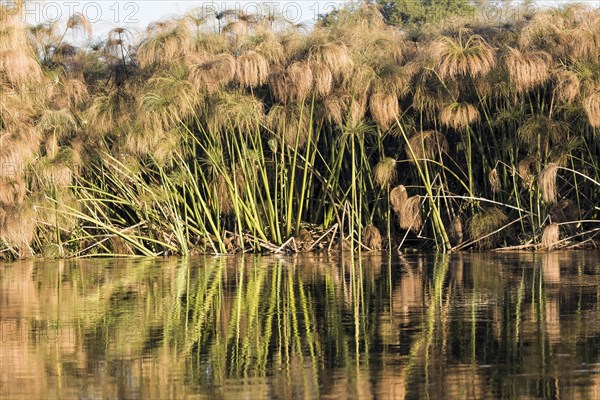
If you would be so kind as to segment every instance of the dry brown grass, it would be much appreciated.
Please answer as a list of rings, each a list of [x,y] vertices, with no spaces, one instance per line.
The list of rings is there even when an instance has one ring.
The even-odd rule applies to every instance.
[[[76,109],[86,101],[89,97],[88,89],[84,81],[77,79],[70,79],[61,82],[55,87],[51,87],[49,95],[52,102],[56,108],[61,109],[69,108]]]
[[[161,126],[157,126],[153,129],[149,128],[144,129],[136,121],[132,121],[123,126],[125,134],[120,137],[120,147],[129,154],[140,158],[146,156],[165,138],[166,134]]]
[[[352,70],[354,63],[347,47],[343,42],[329,42],[313,46],[309,50],[309,54],[308,59],[315,63],[327,66],[334,76],[347,76]]]
[[[367,64],[358,64],[354,66],[351,77],[342,81],[340,85],[340,90],[345,94],[356,99],[364,98],[365,100],[372,88],[373,83],[377,80],[377,75],[373,68]]]
[[[246,21],[240,20],[235,21],[231,21],[223,28],[222,32],[231,36],[238,40],[242,37],[246,36],[249,32],[249,25]]]
[[[284,142],[289,146],[293,148],[303,148],[307,142],[310,126],[310,110],[301,104],[293,103],[289,103],[291,104],[272,106],[267,116],[267,124],[272,131],[277,135],[283,138]]]
[[[569,104],[573,102],[579,96],[581,87],[581,83],[576,73],[565,69],[561,69],[556,72],[555,77],[556,83],[555,90],[559,100],[563,101]]]
[[[60,110],[45,109],[41,114],[37,123],[36,127],[41,132],[47,134],[51,134],[57,137],[59,140],[77,131],[78,127],[78,123],[75,115],[69,109],[58,109]]]
[[[365,114],[367,110],[367,98],[366,94],[359,95],[351,97],[346,118],[346,122],[347,126],[351,129],[361,126],[364,120]]]
[[[21,95],[13,88],[0,84],[0,97],[3,101],[0,101],[0,114],[5,125],[6,129],[25,123],[29,123],[35,117],[36,111],[33,104],[28,101],[24,101]]]
[[[15,176],[21,176],[24,172],[25,167],[29,165],[30,162],[34,160],[39,145],[39,141],[37,142],[35,147],[21,137],[3,140],[2,146],[0,146],[0,164],[2,177],[7,177],[12,178]]]
[[[447,126],[457,130],[463,130],[472,124],[478,122],[480,119],[480,114],[476,107],[468,103],[453,102],[443,109],[440,115],[440,121]]]
[[[170,164],[180,152],[182,147],[182,139],[184,136],[181,132],[176,129],[172,129],[166,133],[163,139],[159,141],[159,143],[150,150],[150,154],[157,165],[163,167]]]
[[[600,127],[600,91],[596,91],[584,98],[583,103],[583,107],[588,118],[590,125],[594,127]]]
[[[473,78],[485,75],[490,72],[496,63],[495,55],[495,51],[481,36],[473,34],[465,29],[461,29],[456,37],[443,36],[432,43],[430,50],[431,56],[436,62],[439,73],[443,79],[450,78],[456,78],[462,76],[469,76]]]
[[[392,208],[396,213],[400,214],[408,198],[408,195],[405,186],[401,185],[397,185],[390,193],[390,201]]]
[[[27,190],[25,180],[21,177],[14,177],[15,179],[4,178],[0,178],[0,208],[8,208],[14,206],[21,205],[24,201]]]
[[[580,18],[576,21],[572,21],[572,28],[561,31],[557,34],[561,39],[562,48],[561,55],[577,60],[587,60],[597,58],[599,54],[600,38],[600,21],[597,13],[591,10],[582,10],[579,14]]]
[[[381,250],[383,240],[379,230],[374,226],[374,225],[370,224],[365,227],[363,231],[362,242],[365,246],[372,250]]]
[[[269,65],[281,65],[285,59],[285,51],[278,35],[278,32],[265,28],[259,28],[254,30],[252,34],[246,37],[240,45],[241,50],[245,52],[248,51],[253,51],[263,56]]]
[[[204,89],[211,93],[216,92],[224,85],[231,82],[236,75],[236,60],[232,55],[224,53],[213,56],[204,56],[194,59],[190,68],[190,77],[192,81],[200,90]]]
[[[375,181],[378,185],[383,186],[388,186],[394,183],[394,182],[397,177],[396,160],[390,157],[385,157],[379,161],[375,167],[374,176],[375,174]]]
[[[283,56],[284,60],[290,60],[295,58],[301,53],[305,51],[306,42],[307,40],[306,36],[299,31],[294,29],[290,29],[282,32],[278,34],[278,39],[281,46],[283,50]]]
[[[532,167],[536,161],[535,157],[529,156],[519,162],[517,166],[517,170],[518,174],[521,179],[521,184],[523,188],[531,188],[536,177],[532,173]]]
[[[207,103],[211,105],[208,110],[207,121],[209,128],[215,133],[220,133],[227,132],[234,129],[244,134],[250,134],[254,133],[259,125],[265,121],[264,106],[259,98],[236,91],[232,92],[221,91],[208,99]]]
[[[305,62],[296,62],[287,67],[287,76],[291,87],[288,88],[287,98],[294,100],[303,100],[308,97],[313,85],[313,74],[309,63]]]
[[[36,59],[21,50],[5,50],[0,53],[0,76],[4,75],[9,82],[14,85],[34,84],[42,82],[42,71],[39,64]]]
[[[0,237],[10,245],[18,248],[21,257],[28,257],[32,254],[29,247],[35,236],[36,225],[35,220],[36,220],[34,208],[27,204],[21,205],[12,207],[5,209],[4,223],[0,227]]]
[[[400,116],[400,109],[398,99],[395,94],[381,93],[376,93],[370,96],[369,109],[374,120],[378,123],[382,130],[387,131],[390,127]]]
[[[302,101],[308,97],[313,87],[313,73],[308,62],[300,61],[293,63],[286,68],[276,68],[271,74],[269,78],[269,86],[275,98],[281,102],[286,103],[290,101]]]
[[[79,29],[85,32],[88,36],[88,37],[92,35],[92,26],[88,19],[84,15],[80,13],[72,14],[67,21],[67,28],[70,29],[75,30]]]
[[[328,66],[316,63],[311,63],[311,69],[313,73],[314,83],[314,89],[315,93],[319,96],[324,97],[330,94],[332,90],[333,86],[333,75],[331,71]]]
[[[136,55],[142,67],[167,66],[176,61],[184,59],[191,52],[193,41],[189,26],[181,20],[174,19],[166,22],[157,22],[147,28],[147,36],[137,50]]]
[[[260,54],[254,51],[249,51],[238,57],[237,62],[236,77],[241,86],[256,87],[266,83],[269,73],[268,61]]]
[[[406,149],[407,158],[413,162],[424,159],[433,159],[448,151],[448,142],[445,136],[441,132],[433,130],[429,130],[427,131],[417,132],[409,138],[408,143],[410,149]]]
[[[496,245],[500,237],[500,233],[491,234],[506,225],[508,221],[508,218],[504,212],[498,208],[494,207],[482,212],[478,213],[473,216],[470,226],[470,231],[472,240],[477,240],[477,245],[479,248],[488,249]]]
[[[402,229],[411,230],[415,232],[419,232],[423,224],[421,212],[421,197],[417,195],[407,198],[402,207],[399,216],[399,224]]]
[[[65,189],[72,184],[74,174],[73,167],[74,169],[73,151],[69,148],[59,148],[57,152],[52,156],[48,155],[35,161],[34,167],[35,175],[33,182],[37,187],[42,189],[53,188],[58,188]]]
[[[508,51],[505,60],[507,70],[512,85],[517,92],[526,92],[537,86],[544,84],[550,79],[550,68],[552,60],[551,55],[543,51],[527,51],[523,52],[517,49],[507,46]]]
[[[463,241],[463,228],[461,219],[457,215],[451,222],[449,233],[450,240],[451,240],[453,244],[457,245]]]
[[[37,173],[39,174],[41,186],[48,188],[56,187],[65,188],[72,184],[73,172],[69,166],[58,162],[47,162],[47,160],[42,160],[38,165],[39,167]]]
[[[323,102],[324,113],[327,121],[335,125],[339,126],[343,125],[346,108],[346,102],[343,96],[333,94],[325,98]]]
[[[53,134],[49,134],[45,139],[43,142],[43,146],[45,151],[45,155],[49,157],[55,157],[57,154],[59,150],[59,143],[58,138],[57,136]]]
[[[492,190],[494,193],[498,193],[501,189],[501,184],[499,176],[496,168],[493,168],[488,175],[488,181]]]
[[[555,163],[548,163],[544,169],[540,172],[539,181],[540,190],[543,196],[544,200],[547,204],[552,204],[556,203],[558,194],[557,186],[556,179],[557,181],[558,165]]]
[[[554,250],[560,238],[559,227],[557,224],[550,224],[545,227],[542,236],[541,243],[542,247],[550,251]]]
[[[85,112],[85,120],[88,122],[86,128],[91,132],[101,135],[114,131],[115,127],[122,121],[122,116],[129,105],[115,92],[95,96],[91,103]]]

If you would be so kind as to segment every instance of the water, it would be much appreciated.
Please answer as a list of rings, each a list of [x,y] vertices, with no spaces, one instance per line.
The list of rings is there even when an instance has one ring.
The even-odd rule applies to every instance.
[[[565,398],[600,399],[600,252],[429,255],[396,256],[366,255],[360,261],[326,256],[165,259],[22,262],[0,265],[0,398],[14,399],[61,398],[103,399],[108,398],[202,398],[245,399],[276,398],[370,399]]]

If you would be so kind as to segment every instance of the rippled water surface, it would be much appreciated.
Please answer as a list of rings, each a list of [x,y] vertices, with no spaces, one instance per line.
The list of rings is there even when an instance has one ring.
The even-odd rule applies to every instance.
[[[330,256],[214,258],[22,262],[0,265],[0,399],[65,398],[103,399],[108,398],[222,398],[245,399],[276,398],[370,399],[562,398],[600,399],[600,252],[427,255],[395,256],[367,255],[355,260]]]

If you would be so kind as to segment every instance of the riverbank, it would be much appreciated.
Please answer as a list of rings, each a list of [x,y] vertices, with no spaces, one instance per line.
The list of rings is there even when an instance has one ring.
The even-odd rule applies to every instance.
[[[54,25],[24,26],[18,13],[1,12],[0,30],[5,37],[0,45],[0,167],[0,258],[56,258],[106,255],[160,255],[221,254],[237,252],[289,252],[410,248],[439,250],[521,248],[551,250],[566,246],[598,247],[600,179],[598,128],[600,124],[600,13],[579,5],[543,10],[509,22],[452,19],[452,23],[426,24],[418,29],[386,25],[377,7],[363,5],[341,11],[309,31],[284,21],[230,12],[216,18],[193,13],[151,24],[141,38],[122,28],[112,29],[102,43],[76,47],[65,38],[88,35],[92,26],[80,15],[72,16],[64,32]]]

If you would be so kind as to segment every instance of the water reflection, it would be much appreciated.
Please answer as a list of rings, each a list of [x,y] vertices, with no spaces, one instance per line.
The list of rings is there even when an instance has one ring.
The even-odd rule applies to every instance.
[[[363,399],[458,398],[600,398],[600,261],[598,252],[477,254],[395,256],[369,255],[356,259],[323,256],[216,258],[23,262],[0,266],[0,398],[287,398]]]

